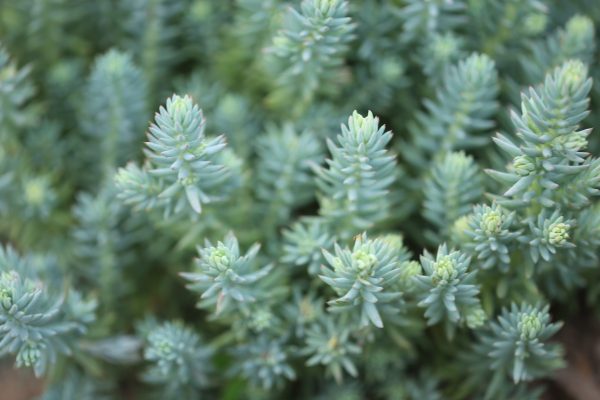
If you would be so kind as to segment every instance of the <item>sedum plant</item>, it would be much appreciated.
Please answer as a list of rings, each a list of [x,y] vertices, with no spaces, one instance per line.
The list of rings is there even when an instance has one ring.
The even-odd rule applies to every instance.
[[[146,335],[145,339],[147,343],[144,352],[144,358],[150,365],[142,376],[144,381],[156,386],[163,396],[169,398],[181,397],[188,398],[196,396],[201,388],[209,385],[210,360],[211,350],[200,343],[200,339],[194,331],[177,323],[168,322],[157,326],[147,326],[142,329]]]
[[[445,245],[440,245],[435,258],[430,253],[426,253],[420,258],[424,274],[415,277],[416,282],[420,295],[418,306],[426,309],[424,314],[430,326],[440,322],[444,322],[446,333],[450,337],[454,335],[453,330],[462,323],[471,328],[481,326],[486,318],[478,298],[479,288],[475,283],[476,271],[468,271],[470,261],[468,257],[457,251],[449,251]]]
[[[301,113],[319,92],[335,89],[330,87],[339,77],[345,54],[348,50],[348,43],[353,37],[352,32],[355,26],[348,15],[348,2],[341,0],[302,0],[299,11],[290,7],[282,18],[281,30],[273,39],[273,44],[266,49],[271,56],[266,68],[275,70],[277,75],[275,82],[277,86],[271,94],[270,101],[280,106],[291,106],[293,111]],[[288,99],[295,99],[293,103],[287,103]]]
[[[87,97],[82,106],[80,128],[85,137],[86,142],[96,143],[92,154],[84,156],[82,163],[93,177],[99,174],[111,175],[117,167],[125,162],[138,152],[142,137],[138,133],[145,128],[147,116],[146,105],[147,92],[146,83],[142,78],[141,71],[136,67],[128,54],[112,50],[97,59],[90,74],[84,96]]]
[[[336,232],[346,236],[367,228],[384,219],[389,213],[391,202],[386,194],[389,187],[395,180],[394,168],[395,164],[394,156],[387,151],[386,146],[391,139],[391,132],[385,130],[385,126],[379,126],[379,119],[369,112],[366,117],[354,112],[348,120],[348,125],[342,125],[342,132],[337,138],[339,146],[331,140],[327,142],[332,158],[326,160],[327,166],[316,166],[317,185],[322,194],[320,198],[320,213]]]
[[[202,292],[202,306],[215,307],[215,313],[219,314],[231,308],[237,308],[237,303],[241,308],[245,303],[256,301],[256,297],[261,295],[257,282],[268,274],[272,268],[271,264],[258,269],[253,268],[254,259],[259,251],[260,245],[253,245],[245,255],[241,256],[238,241],[234,235],[230,232],[223,242],[219,242],[215,247],[207,241],[205,247],[198,249],[200,256],[197,262],[197,272],[186,273],[182,276],[191,282],[190,289]]]
[[[546,374],[551,370],[562,367],[561,348],[554,344],[549,344],[545,342],[561,328],[561,323],[551,323],[547,306],[525,304],[519,305],[513,304],[510,309],[504,309],[496,321],[491,322],[488,328],[481,332],[477,342],[473,344],[474,355],[478,358],[474,365],[481,369],[478,373],[490,376],[491,380],[485,391],[481,391],[486,399],[491,399],[506,396],[508,387],[507,382],[517,385],[524,381],[530,381]]]
[[[320,278],[327,284],[333,288],[337,294],[342,296],[329,302],[331,311],[342,312],[351,312],[355,309],[360,309],[360,325],[366,325],[371,324],[382,329],[383,325],[381,314],[384,310],[388,312],[394,312],[396,308],[388,303],[392,303],[400,297],[401,293],[389,290],[393,283],[398,279],[400,272],[397,259],[391,246],[381,239],[369,240],[364,233],[357,238],[351,251],[347,249],[341,249],[336,243],[335,250],[335,256],[324,249],[324,256],[331,268],[323,268]]]
[[[221,196],[214,191],[229,179],[230,171],[218,155],[226,146],[224,136],[209,138],[204,133],[205,120],[202,112],[189,96],[182,97],[175,95],[167,100],[165,107],[161,107],[155,118],[155,123],[149,127],[146,155],[148,163],[146,167],[141,170],[133,165],[119,171],[116,184],[122,188],[124,200],[129,203],[152,208],[161,206],[166,213],[187,211],[201,213],[203,204],[218,200]]]
[[[600,15],[592,0],[336,0],[266,1],[154,0],[112,1],[25,0],[0,2],[0,351],[2,380],[14,368],[29,370],[39,399],[280,399],[467,400],[584,398],[578,390],[595,384],[565,385],[563,377],[596,360],[585,345],[595,334],[600,311],[600,140],[600,96],[597,37]],[[581,340],[569,340],[572,330],[581,335]]]
[[[58,358],[73,356],[79,338],[86,333],[88,326],[94,319],[95,300],[85,301],[75,290],[65,295],[61,294],[60,287],[53,287],[43,284],[37,276],[35,269],[47,267],[44,259],[37,262],[21,258],[11,247],[0,249],[0,286],[1,304],[0,327],[2,338],[0,342],[1,354],[15,354],[17,367],[32,367],[38,377],[43,375],[58,362]]]

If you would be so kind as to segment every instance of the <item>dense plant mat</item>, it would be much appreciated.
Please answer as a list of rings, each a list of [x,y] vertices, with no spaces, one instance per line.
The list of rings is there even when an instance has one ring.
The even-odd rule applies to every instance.
[[[4,361],[0,374],[15,394],[44,399],[404,399],[598,399],[598,339],[600,303],[600,143],[594,130],[600,126],[600,58],[595,45],[600,9],[594,0],[307,0],[286,2],[277,0],[22,0],[0,2],[0,355]]]

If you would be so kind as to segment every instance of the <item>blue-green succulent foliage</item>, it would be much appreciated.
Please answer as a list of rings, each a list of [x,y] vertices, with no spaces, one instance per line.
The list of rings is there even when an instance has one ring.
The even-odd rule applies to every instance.
[[[600,309],[600,139],[600,72],[597,36],[600,14],[594,0],[234,0],[145,0],[115,1],[19,0],[0,3],[0,358],[42,380],[40,399],[322,399],[517,399],[562,398],[563,375],[554,375],[589,350]],[[574,325],[582,340],[568,339]],[[553,393],[543,393],[551,380]]]

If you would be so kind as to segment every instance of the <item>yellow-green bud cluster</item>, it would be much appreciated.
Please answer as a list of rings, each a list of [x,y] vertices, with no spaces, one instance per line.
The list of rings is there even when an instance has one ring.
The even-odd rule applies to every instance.
[[[163,337],[152,340],[155,351],[163,358],[168,359],[175,357],[174,351],[174,347],[175,347],[173,342]]]
[[[455,261],[448,255],[441,258],[441,259],[434,263],[434,269],[432,277],[434,283],[446,283],[454,279],[458,276],[458,272],[456,269]]]
[[[480,224],[480,228],[488,235],[493,235],[501,231],[502,228],[503,218],[501,211],[494,209],[490,209],[482,216]]]
[[[230,268],[232,264],[233,260],[232,254],[230,252],[226,247],[220,244],[219,246],[211,249],[212,250],[207,260],[210,265],[216,268],[220,271],[224,271]]]
[[[539,334],[542,329],[542,323],[537,313],[531,313],[522,315],[518,323],[518,328],[522,339],[535,339]]]
[[[564,244],[568,241],[569,237],[569,231],[570,227],[568,224],[561,222],[556,222],[549,227],[548,236],[548,241],[550,244],[559,246]]]
[[[533,160],[530,156],[520,155],[515,157],[513,161],[513,168],[516,173],[521,176],[526,176],[532,173],[535,169],[535,165]]]
[[[477,307],[471,312],[466,315],[466,323],[469,328],[474,329],[483,325],[487,319],[487,316],[485,312],[482,307]]]
[[[369,275],[373,267],[377,262],[377,257],[374,255],[361,250],[353,253],[352,257],[354,264],[362,275]]]
[[[13,304],[13,292],[12,287],[16,277],[14,273],[3,272],[0,276],[0,305],[6,310],[10,309]]]

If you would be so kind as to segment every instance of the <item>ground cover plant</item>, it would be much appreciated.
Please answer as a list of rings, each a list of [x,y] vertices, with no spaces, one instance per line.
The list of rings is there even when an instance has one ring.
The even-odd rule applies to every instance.
[[[574,356],[588,348],[584,341],[565,340],[566,333],[580,330],[595,338],[600,307],[600,139],[600,57],[594,41],[600,25],[600,8],[595,0],[229,0],[4,0],[0,4],[0,355],[17,368],[30,369],[43,383],[39,399],[449,399],[595,398],[598,378]]]

